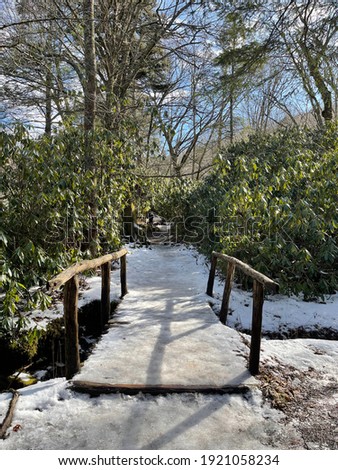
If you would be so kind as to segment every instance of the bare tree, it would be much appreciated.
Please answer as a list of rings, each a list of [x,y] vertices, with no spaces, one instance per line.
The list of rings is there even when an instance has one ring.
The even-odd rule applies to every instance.
[[[6,11],[10,11],[10,15],[6,15],[7,22],[2,26],[6,40],[3,48],[4,58],[2,65],[2,73],[5,78],[4,97],[9,109],[21,108],[26,107],[25,115],[29,117],[29,108],[35,115],[35,119],[40,119],[39,115],[43,116],[45,133],[50,134],[53,123],[79,111],[77,104],[80,80],[79,75],[81,59],[76,43],[70,32],[72,22],[76,21],[78,31],[81,17],[75,17],[75,10],[69,10],[66,6],[66,0],[59,2],[53,0],[41,1],[22,0],[16,3],[16,8],[6,3]]]
[[[243,25],[249,35],[246,40],[240,38],[242,28],[236,28],[234,32],[240,40],[238,46],[232,50],[229,39],[220,60],[231,65],[231,60],[235,60],[235,73],[233,77],[238,81],[247,74],[251,74],[263,64],[268,62],[277,64],[281,71],[291,77],[294,83],[292,87],[301,99],[301,86],[306,94],[312,105],[318,124],[333,119],[333,94],[337,95],[337,52],[335,46],[337,38],[336,6],[334,0],[308,0],[304,2],[296,2],[288,0],[282,0],[278,2],[272,0],[265,2],[256,2],[244,1],[239,5],[234,2],[223,2],[219,8],[220,16],[225,22],[225,31],[229,31],[229,19],[235,19],[239,26]],[[275,73],[270,78],[272,84],[275,79]],[[298,93],[294,84],[298,86]]]
[[[319,125],[323,119],[330,122],[333,118],[333,92],[337,93],[334,70],[337,69],[337,52],[334,46],[338,36],[338,28],[336,20],[336,9],[333,2],[324,2],[320,0],[309,0],[301,4],[293,2],[278,29],[287,51],[302,80],[304,88],[312,101]],[[322,103],[320,106],[317,96],[318,92]]]

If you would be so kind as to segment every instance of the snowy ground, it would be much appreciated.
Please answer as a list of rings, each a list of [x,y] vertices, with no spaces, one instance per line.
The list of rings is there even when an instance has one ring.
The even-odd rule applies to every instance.
[[[0,449],[229,449],[338,449],[338,419],[338,341],[311,339],[272,340],[263,337],[261,387],[255,387],[245,395],[211,395],[191,394],[160,396],[156,397],[140,394],[136,396],[110,395],[94,398],[71,391],[65,379],[54,379],[22,389],[7,440],[0,441]],[[322,327],[338,329],[338,294],[321,303],[303,302],[298,299],[275,296],[265,300],[263,328],[265,332],[279,332],[302,327],[310,331]],[[192,250],[181,247],[174,247],[180,267],[177,284],[186,277],[190,278],[194,296],[210,300],[205,294],[208,272],[208,267],[204,259]],[[137,287],[142,273],[136,266],[147,266],[147,276],[166,276],[165,272],[156,263],[156,251],[164,248],[132,249],[128,258],[128,284],[130,292]],[[249,329],[251,322],[251,294],[234,289],[231,300],[232,315],[228,316],[228,326]],[[90,288],[83,293],[81,299],[82,304],[100,296],[100,282],[97,277],[89,281]],[[6,413],[11,395],[3,392],[0,396],[0,422]],[[61,309],[43,314],[35,312],[41,326],[59,314]],[[221,282],[215,282],[214,309],[218,308],[223,286]],[[239,333],[232,347],[242,350],[249,337]],[[118,271],[113,274],[112,298],[119,295]],[[314,425],[323,432],[314,433]],[[280,405],[278,410],[271,405]]]

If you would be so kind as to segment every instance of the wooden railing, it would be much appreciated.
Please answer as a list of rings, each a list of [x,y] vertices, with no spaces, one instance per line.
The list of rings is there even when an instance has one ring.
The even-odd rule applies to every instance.
[[[105,255],[95,259],[83,261],[72,266],[65,270],[49,281],[48,286],[50,290],[56,290],[64,285],[64,298],[63,302],[64,308],[65,334],[65,364],[66,378],[69,379],[80,370],[78,312],[78,299],[79,287],[78,274],[83,272],[101,267],[101,305],[99,321],[102,329],[109,319],[110,311],[110,291],[111,269],[111,262],[120,259],[121,298],[127,293],[126,268],[126,261],[127,249],[121,249],[120,251]]]
[[[212,296],[217,264],[218,259],[225,261],[227,264],[227,270],[222,302],[220,312],[220,321],[224,324],[226,324],[231,291],[236,267],[253,279],[253,305],[252,314],[251,337],[249,364],[249,371],[254,375],[258,374],[259,370],[260,349],[261,341],[262,320],[263,312],[264,294],[265,288],[277,294],[279,289],[279,285],[266,276],[236,258],[224,254],[213,252],[211,259],[211,265],[207,288],[207,295]]]

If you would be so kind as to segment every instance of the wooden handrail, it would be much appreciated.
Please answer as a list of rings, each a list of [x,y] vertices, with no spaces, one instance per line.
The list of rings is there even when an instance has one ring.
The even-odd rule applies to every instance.
[[[257,271],[247,264],[236,258],[222,253],[213,252],[212,255],[219,259],[221,259],[237,267],[244,273],[262,284],[267,288],[275,293],[278,292],[279,287],[278,283],[275,282],[268,277],[258,271]]]
[[[228,255],[216,252],[212,252],[211,261],[211,265],[206,292],[208,296],[213,296],[213,286],[216,273],[217,261],[219,258],[227,263],[227,271],[221,307],[219,316],[222,323],[226,324],[231,291],[236,267],[253,279],[253,305],[252,316],[251,339],[249,365],[249,371],[255,376],[259,371],[260,348],[263,310],[264,296],[265,287],[275,293],[279,292],[279,284],[263,274],[257,271],[247,264],[238,259]]]
[[[87,260],[77,263],[63,271],[48,282],[48,288],[51,290],[55,290],[59,288],[63,285],[75,275],[90,270],[95,269],[109,262],[117,260],[121,258],[127,254],[127,250],[123,248],[123,249],[113,253],[105,255],[95,259]]]
[[[126,265],[126,256],[128,251],[124,248],[116,252],[102,256],[98,258],[77,263],[63,271],[49,281],[48,286],[50,290],[55,290],[64,285],[64,298],[63,302],[64,310],[65,332],[65,364],[66,378],[69,379],[80,370],[78,312],[78,301],[79,287],[78,274],[90,270],[101,267],[101,276],[102,280],[101,291],[101,307],[98,320],[102,331],[109,319],[110,313],[110,291],[111,269],[111,262],[120,259],[121,298],[127,294]]]

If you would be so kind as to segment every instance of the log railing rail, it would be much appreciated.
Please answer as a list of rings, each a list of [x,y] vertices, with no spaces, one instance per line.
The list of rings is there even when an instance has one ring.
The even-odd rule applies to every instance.
[[[69,379],[80,370],[78,314],[78,299],[79,287],[78,274],[101,267],[101,303],[100,318],[101,330],[107,324],[110,314],[110,292],[111,262],[120,259],[121,299],[127,292],[126,267],[126,260],[127,250],[124,248],[116,252],[102,256],[98,258],[80,262],[68,268],[49,281],[48,286],[49,290],[56,290],[64,285],[64,298],[63,302],[64,310],[65,332],[65,366],[66,378]]]
[[[265,288],[277,294],[279,289],[279,285],[268,277],[252,268],[247,264],[236,258],[220,253],[212,252],[210,270],[207,287],[207,295],[212,296],[217,264],[218,259],[225,261],[227,264],[227,269],[223,297],[220,312],[220,321],[224,324],[226,324],[231,291],[235,272],[235,269],[239,269],[245,274],[249,276],[253,279],[253,303],[252,314],[251,337],[250,353],[249,360],[249,370],[253,376],[259,373],[259,369],[260,349],[263,311],[264,295]]]

